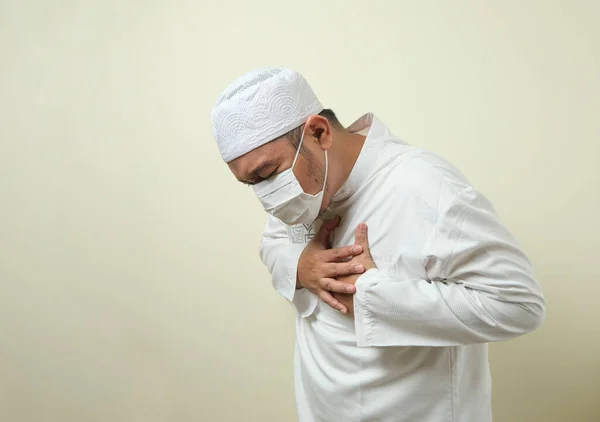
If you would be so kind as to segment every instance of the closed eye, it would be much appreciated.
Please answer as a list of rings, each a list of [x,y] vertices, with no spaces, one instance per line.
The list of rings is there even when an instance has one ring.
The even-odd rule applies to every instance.
[[[268,174],[269,175],[263,176],[261,175],[254,180],[250,182],[247,184],[254,185],[269,179],[275,176],[276,174],[276,170],[278,169],[275,169]]]
[[[266,163],[259,168],[251,172],[248,179],[242,179],[244,180],[239,179],[239,181],[248,186],[252,186],[263,181],[268,179],[274,176],[277,172],[278,166],[274,163]],[[267,176],[263,174],[267,172],[265,170],[270,171]]]

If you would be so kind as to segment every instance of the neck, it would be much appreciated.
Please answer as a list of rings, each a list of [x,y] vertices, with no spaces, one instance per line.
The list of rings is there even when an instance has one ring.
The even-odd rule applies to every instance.
[[[366,137],[343,130],[335,134],[335,139],[328,153],[329,155],[330,168],[328,180],[329,189],[327,189],[328,201],[329,203],[333,197],[348,178],[359,156],[365,141]]]

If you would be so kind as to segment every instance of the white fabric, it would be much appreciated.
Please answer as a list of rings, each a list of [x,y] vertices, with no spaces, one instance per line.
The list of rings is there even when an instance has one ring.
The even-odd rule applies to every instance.
[[[227,87],[219,98],[211,113],[213,136],[217,142],[223,161],[229,162],[275,139],[300,126],[312,115],[320,113],[324,109],[305,79],[298,73],[289,69],[280,67],[278,68],[263,68],[254,70],[238,78]]]
[[[313,195],[305,192],[299,182],[293,170],[298,158],[304,138],[306,126],[304,126],[299,144],[292,164],[290,168],[253,186],[254,191],[266,212],[288,225],[305,224],[312,224],[319,215],[327,180],[328,172],[328,158],[327,151],[324,149],[325,161],[325,170],[322,188],[318,193]]]
[[[335,247],[352,244],[354,228],[362,221],[368,224],[371,253],[377,267],[357,279],[353,318],[331,309],[311,293],[303,289],[295,290],[297,261],[307,241],[313,236],[319,225],[287,227],[270,217],[260,247],[261,258],[272,274],[275,290],[294,304],[297,311],[295,367],[295,391],[300,422],[366,421],[395,422],[433,421],[438,422],[491,422],[491,382],[487,343],[508,340],[539,328],[545,316],[545,302],[529,262],[511,235],[502,225],[489,202],[451,165],[432,153],[407,145],[392,135],[382,123],[369,113],[351,127],[355,133],[370,125],[367,139],[349,178],[336,195],[332,210],[343,217],[332,241]]]

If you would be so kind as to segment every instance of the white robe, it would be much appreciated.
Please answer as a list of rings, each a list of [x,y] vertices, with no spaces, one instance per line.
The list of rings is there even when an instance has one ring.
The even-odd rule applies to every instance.
[[[545,316],[545,306],[541,290],[528,260],[511,235],[500,222],[491,205],[453,166],[434,154],[408,145],[397,138],[372,114],[366,114],[349,128],[353,132],[368,131],[368,136],[350,176],[336,195],[330,209],[343,217],[333,239],[333,247],[353,244],[355,227],[362,222],[367,222],[371,254],[378,269],[369,270],[357,280],[354,301],[354,318],[335,311],[306,289],[295,290],[298,256],[320,225],[288,227],[270,216],[261,243],[260,256],[272,275],[274,288],[295,306],[297,313],[295,364],[295,390],[299,422],[491,422],[491,383],[487,343],[508,340],[539,328]]]

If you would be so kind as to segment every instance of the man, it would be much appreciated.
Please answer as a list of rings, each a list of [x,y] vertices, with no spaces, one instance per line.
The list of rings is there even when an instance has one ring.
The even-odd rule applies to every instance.
[[[432,153],[410,146],[396,137],[372,114],[365,115],[346,129],[341,125],[332,111],[324,109],[303,77],[288,68],[258,69],[235,80],[223,93],[212,112],[213,132],[222,156],[238,180],[252,186],[269,217],[260,248],[260,257],[271,272],[275,289],[295,306],[297,317],[295,365],[295,390],[299,422],[379,421],[384,422],[491,422],[491,385],[487,343],[508,340],[535,330],[544,321],[545,307],[540,286],[534,278],[531,265],[509,232],[502,226],[491,205],[453,166]]]

